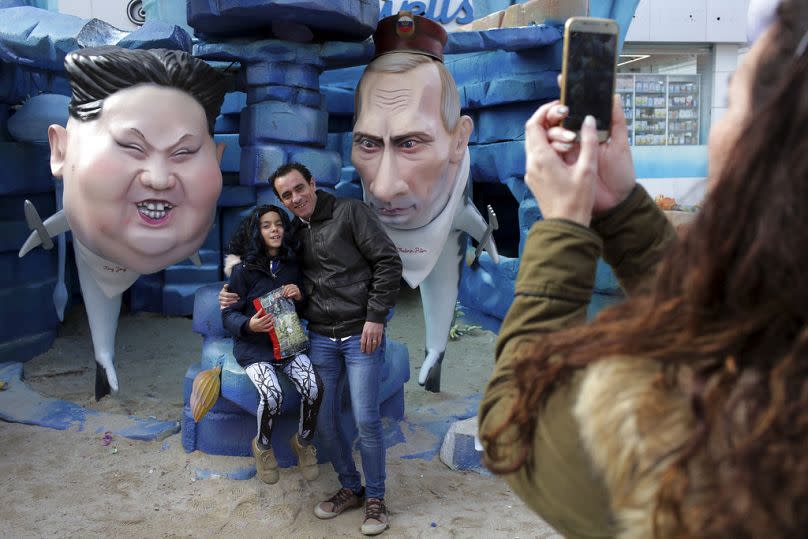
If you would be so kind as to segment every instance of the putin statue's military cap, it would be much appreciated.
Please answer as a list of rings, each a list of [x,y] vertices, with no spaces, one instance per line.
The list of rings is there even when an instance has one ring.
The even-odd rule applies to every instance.
[[[447,41],[447,33],[441,25],[423,16],[415,15],[408,11],[401,11],[396,15],[386,17],[380,20],[373,35],[375,50],[374,59],[384,54],[395,52],[408,52],[427,55],[443,63],[443,50]]]

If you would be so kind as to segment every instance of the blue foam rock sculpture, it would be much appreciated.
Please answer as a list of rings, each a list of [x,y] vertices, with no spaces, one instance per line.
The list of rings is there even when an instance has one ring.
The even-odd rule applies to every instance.
[[[526,122],[539,106],[538,102],[531,101],[496,107],[481,109],[475,112],[475,123],[476,143],[493,143],[507,141],[524,140],[524,127]]]
[[[23,335],[4,340],[0,340],[0,356],[4,361],[15,362],[25,362],[36,356],[46,352],[52,345],[56,337],[56,329],[55,328],[36,333]]]
[[[53,191],[55,184],[50,171],[50,152],[48,144],[38,144],[11,142],[0,142],[0,161],[3,165],[0,171],[0,195],[39,193]]]
[[[0,102],[0,142],[7,141],[11,140],[11,136],[7,129],[7,124],[9,116],[10,110],[10,106],[6,104]]]
[[[11,252],[16,254],[19,250],[26,240],[30,232],[29,228],[24,220],[0,220],[0,253]]]
[[[15,64],[0,61],[0,103],[16,105],[33,95],[40,93],[56,93],[69,96],[71,91],[67,80],[64,76],[45,71],[34,71]],[[0,36],[0,47],[4,41]],[[1,135],[0,140],[4,140]]]
[[[64,55],[80,47],[77,37],[87,22],[81,18],[26,6],[4,9],[0,18],[0,41],[4,46],[0,48],[0,60],[31,68],[40,68],[62,72]]]
[[[139,277],[129,290],[130,302],[130,308],[132,312],[137,312],[141,311],[159,313],[163,313],[163,271],[154,274],[144,275]]]
[[[266,101],[278,101],[293,105],[300,105],[316,109],[325,107],[325,97],[318,91],[314,89],[302,88],[286,85],[267,85],[250,88],[249,93],[249,104],[260,103]]]
[[[12,138],[20,142],[27,142],[48,143],[48,127],[53,124],[65,126],[68,119],[68,105],[70,100],[68,96],[57,94],[39,94],[26,101],[8,120],[8,130]]]
[[[0,320],[6,321],[0,327],[0,341],[5,341],[23,336],[35,334],[55,329],[58,325],[58,321],[52,298],[56,280],[55,276],[43,280],[34,282],[14,283],[0,289]]]
[[[239,91],[231,92],[226,94],[221,108],[220,110],[221,114],[240,114],[242,110],[247,104],[247,97],[245,92]]]
[[[255,186],[233,185],[224,185],[220,196],[217,202],[217,206],[221,208],[238,207],[249,205],[254,205],[256,198]],[[226,244],[228,237],[223,231],[223,244]]]
[[[187,0],[187,13],[188,23],[199,33],[224,36],[237,36],[264,31],[274,23],[281,28],[285,25],[304,25],[314,32],[318,40],[331,39],[335,40],[360,41],[368,37],[373,31],[379,18],[379,5],[377,1],[355,0]]]
[[[214,134],[214,141],[217,143],[225,143],[225,150],[220,163],[220,168],[223,172],[230,173],[235,173],[239,172],[241,159],[241,147],[239,141],[239,135],[237,134]]]
[[[333,188],[339,181],[341,175],[342,163],[342,159],[339,153],[332,151],[312,148],[289,146],[289,160],[304,164],[310,171],[317,182],[318,187],[326,187]]]
[[[116,43],[124,38],[128,33],[118,29],[106,22],[97,18],[93,18],[86,22],[79,33],[76,37],[78,44],[82,47],[97,47]]]
[[[0,196],[0,219],[7,220],[21,221],[25,219],[24,214],[24,201],[29,200],[33,203],[39,214],[44,218],[56,212],[54,192],[43,192],[41,193],[27,193],[15,195],[10,195]]]
[[[287,152],[282,146],[271,144],[261,145],[243,147],[241,151],[239,176],[241,185],[251,186],[264,183],[277,168],[286,163]]]
[[[137,30],[127,35],[118,41],[116,45],[123,48],[134,49],[157,49],[159,48],[192,52],[192,41],[191,37],[186,30],[179,26],[161,21],[147,19],[145,23]]]
[[[509,307],[513,300],[515,283],[519,265],[519,259],[504,257],[500,256],[500,263],[495,265],[486,251],[479,256],[478,263],[470,268],[464,264],[459,291],[459,300],[463,305],[495,318],[503,319]]]
[[[310,144],[324,147],[327,139],[328,123],[328,112],[324,109],[318,109],[276,101],[264,101],[266,102],[249,105],[241,112],[240,136],[239,141],[242,146],[250,146],[269,143],[284,143]]]
[[[524,150],[524,142],[519,140],[498,143],[474,145],[469,148],[471,155],[471,176],[475,182],[486,182],[499,183],[501,179],[524,176],[525,157]]]
[[[218,302],[218,294],[221,282],[201,287],[197,292],[194,304],[193,330],[203,335],[202,357],[199,363],[189,368],[184,386],[186,407],[183,416],[183,445],[188,452],[197,449],[214,454],[249,455],[251,442],[256,430],[255,412],[258,404],[258,395],[252,383],[232,355],[233,339],[223,327]],[[387,339],[380,394],[382,416],[401,421],[404,416],[404,402],[403,385],[409,378],[409,352],[403,344]],[[286,441],[296,430],[300,401],[294,386],[284,377],[278,377],[284,392],[281,417],[273,435],[273,446],[280,465],[284,467],[293,465],[296,461]],[[210,412],[198,423],[193,422],[188,406],[193,378],[199,371],[212,368],[221,365],[221,396]],[[349,406],[350,399],[344,398],[340,420],[346,433],[353,439],[357,432]],[[321,462],[327,459],[327,454],[319,452]]]
[[[16,252],[10,251],[0,253],[0,289],[17,286],[22,284],[49,280],[55,277],[57,273],[57,258],[55,249],[49,251],[37,247],[20,259]],[[42,304],[42,309],[48,306]]]

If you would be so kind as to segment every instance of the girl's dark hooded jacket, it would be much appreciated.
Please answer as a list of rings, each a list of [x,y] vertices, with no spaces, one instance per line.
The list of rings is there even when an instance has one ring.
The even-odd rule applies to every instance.
[[[269,270],[257,265],[246,263],[237,264],[233,269],[229,282],[229,290],[238,294],[239,300],[222,311],[223,326],[234,336],[234,346],[233,351],[236,361],[243,367],[260,362],[277,363],[273,356],[272,343],[267,333],[254,333],[249,328],[249,320],[257,312],[252,301],[285,284],[296,284],[303,295],[302,276],[298,263],[294,260],[281,260],[274,276]],[[305,297],[299,302],[295,302],[299,316]]]

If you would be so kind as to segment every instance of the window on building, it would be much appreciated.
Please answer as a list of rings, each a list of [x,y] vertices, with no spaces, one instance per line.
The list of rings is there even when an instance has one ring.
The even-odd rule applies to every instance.
[[[627,43],[618,59],[617,92],[621,96],[629,128],[630,143],[634,145],[696,145],[704,143],[709,127],[712,72],[710,49],[706,47],[668,48],[663,45],[634,47]]]

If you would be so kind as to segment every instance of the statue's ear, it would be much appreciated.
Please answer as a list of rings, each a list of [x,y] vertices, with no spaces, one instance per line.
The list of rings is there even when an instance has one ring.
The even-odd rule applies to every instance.
[[[454,133],[452,135],[453,138],[450,159],[450,163],[455,163],[460,162],[463,158],[469,142],[470,136],[473,130],[473,121],[468,115],[462,115],[459,119],[455,127]]]
[[[66,155],[67,138],[67,131],[65,127],[57,124],[49,125],[48,132],[48,139],[51,153],[50,158],[50,163],[52,175],[56,177],[62,177],[63,173],[63,168]]]

